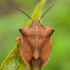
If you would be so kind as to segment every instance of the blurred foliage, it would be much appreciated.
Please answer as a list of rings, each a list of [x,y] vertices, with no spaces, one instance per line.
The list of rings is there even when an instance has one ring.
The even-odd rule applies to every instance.
[[[28,68],[22,60],[20,55],[20,50],[19,49],[20,49],[20,41],[17,41],[16,44],[15,48],[8,54],[7,58],[1,63],[0,70],[24,70]],[[18,52],[17,51],[18,51]],[[17,52],[17,53],[16,52]]]
[[[70,43],[69,45],[70,41],[70,0],[48,0],[48,1],[44,7],[43,12],[49,7],[53,4],[55,4],[55,6],[47,12],[45,16],[43,18],[43,25],[46,26],[51,27],[55,29],[55,31],[52,38],[53,38],[52,41],[52,45],[53,51],[52,56],[50,60],[47,65],[42,69],[45,70],[70,70]],[[19,36],[20,36],[20,34],[18,30],[18,29],[24,27],[22,26],[26,26],[27,20],[28,22],[28,19],[24,14],[19,12],[20,11],[15,10],[15,7],[17,7],[23,10],[28,14],[31,15],[31,14],[33,10],[36,5],[40,0],[0,0],[0,63],[5,59],[8,54],[13,48],[12,46],[14,46],[15,42],[15,38]]]

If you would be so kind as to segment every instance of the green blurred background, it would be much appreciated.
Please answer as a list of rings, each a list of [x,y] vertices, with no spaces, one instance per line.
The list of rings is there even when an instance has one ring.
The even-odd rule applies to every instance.
[[[53,35],[52,46],[53,50],[51,58],[47,65],[42,69],[45,70],[70,70],[70,0],[48,0],[44,6],[43,11],[43,12],[53,4],[55,4],[55,6],[49,10],[43,18],[43,25],[46,26],[54,28],[55,31]],[[10,51],[14,48],[15,42],[16,37],[19,37],[20,35],[19,31],[18,30],[23,27],[26,26],[27,22],[30,19],[22,13],[15,9],[15,7],[17,7],[24,11],[29,15],[31,16],[32,13],[35,7],[40,0],[0,0],[0,65],[1,63],[6,57]]]

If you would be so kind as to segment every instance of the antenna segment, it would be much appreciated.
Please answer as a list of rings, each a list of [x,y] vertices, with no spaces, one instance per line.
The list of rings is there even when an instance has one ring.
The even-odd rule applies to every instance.
[[[27,14],[23,11],[18,8],[15,8],[25,14],[27,16],[33,21],[33,19]]]
[[[54,6],[54,3],[53,5],[49,7],[41,17],[40,19],[42,19],[44,15],[45,15],[48,10]]]

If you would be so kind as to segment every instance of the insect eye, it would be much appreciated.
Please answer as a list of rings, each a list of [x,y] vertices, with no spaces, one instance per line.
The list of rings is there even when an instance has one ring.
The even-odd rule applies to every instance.
[[[34,24],[31,24],[31,28],[33,25]]]
[[[34,25],[32,24],[28,27],[30,28]]]

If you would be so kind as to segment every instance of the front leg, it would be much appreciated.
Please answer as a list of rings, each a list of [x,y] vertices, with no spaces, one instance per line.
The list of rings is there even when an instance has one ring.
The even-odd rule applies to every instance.
[[[16,39],[16,43],[17,42],[21,41],[21,37],[17,37]]]

